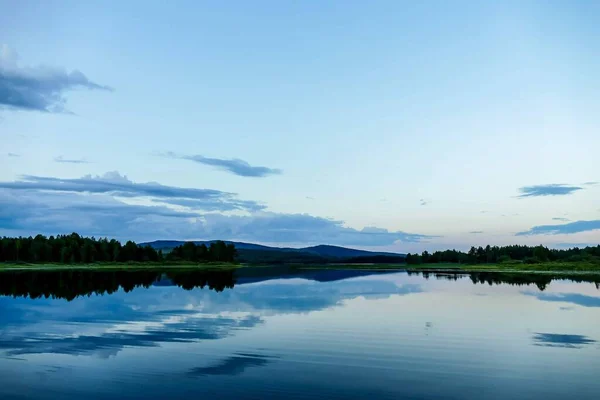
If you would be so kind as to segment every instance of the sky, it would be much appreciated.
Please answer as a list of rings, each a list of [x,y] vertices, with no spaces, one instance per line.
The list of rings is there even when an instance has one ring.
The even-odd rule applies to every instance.
[[[600,79],[600,3],[587,1],[419,2],[398,1],[246,2],[179,1],[172,4],[158,1],[0,1],[0,236],[70,233],[145,241],[159,239],[225,239],[292,247],[326,244],[404,252],[451,248],[468,249],[471,245],[540,244],[557,247],[600,243]]]

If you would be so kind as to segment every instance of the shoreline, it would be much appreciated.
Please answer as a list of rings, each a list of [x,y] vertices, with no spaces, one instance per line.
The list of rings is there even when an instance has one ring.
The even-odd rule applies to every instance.
[[[202,264],[194,263],[103,263],[81,264],[62,264],[42,263],[38,264],[32,263],[0,263],[0,273],[4,271],[56,271],[79,270],[110,270],[129,271],[152,270],[171,270],[182,269],[205,270],[221,270],[236,269],[242,267],[242,264],[230,263],[218,263],[206,263]]]
[[[199,263],[105,263],[83,264],[57,264],[9,263],[0,263],[0,272],[9,271],[49,271],[108,270],[123,271],[158,270],[197,270],[201,271],[236,270],[248,268],[261,268],[277,270],[278,267],[287,267],[302,270],[352,270],[375,271],[391,271],[419,273],[457,274],[480,273],[496,273],[555,274],[600,274],[600,266],[583,262],[566,263],[512,264],[507,265],[497,264],[473,265],[445,264],[426,264],[418,265],[396,264],[333,264],[249,264],[218,262],[197,264]]]

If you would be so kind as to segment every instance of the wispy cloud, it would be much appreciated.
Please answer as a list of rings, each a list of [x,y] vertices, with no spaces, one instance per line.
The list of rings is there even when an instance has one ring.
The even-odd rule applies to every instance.
[[[471,231],[468,233],[473,234],[482,234],[485,232],[481,231]]]
[[[268,243],[297,244],[322,244],[368,246],[383,246],[401,242],[418,242],[428,240],[431,236],[372,227],[357,229],[346,226],[343,221],[304,214],[285,214],[264,211],[265,206],[254,201],[239,199],[235,194],[209,189],[182,188],[152,183],[135,183],[114,171],[98,177],[87,176],[75,179],[28,176],[14,182],[0,182],[0,234],[50,234],[75,232],[90,236],[109,236],[121,239],[150,240],[161,238],[188,239],[221,239]]]
[[[54,161],[60,163],[82,164],[86,164],[90,163],[90,162],[84,159],[67,159],[62,156],[58,156],[54,158]]]
[[[106,194],[125,198],[147,197],[166,204],[183,205],[182,201],[194,202],[196,208],[212,211],[250,210],[254,211],[266,208],[255,202],[237,199],[236,194],[209,189],[203,189],[185,188],[163,185],[156,183],[134,183],[125,176],[121,176],[118,172],[114,171],[100,176],[94,176],[88,175],[81,178],[70,179],[35,176],[23,176],[21,180],[10,182],[0,182],[0,188],[26,191],[34,191]]]
[[[575,221],[567,224],[547,225],[535,226],[527,231],[517,233],[517,236],[538,235],[547,235],[570,234],[595,230],[600,229],[600,220],[593,220],[589,221]]]
[[[9,157],[13,157],[16,158],[21,156],[18,154],[9,152],[8,154],[7,152],[7,156]]]
[[[230,204],[224,204],[222,200],[217,201],[213,201],[202,198],[197,199],[191,198],[153,198],[151,201],[155,203],[159,203],[165,205],[172,205],[185,207],[194,210],[215,212],[220,211],[242,210],[249,211],[258,211],[266,208],[266,206],[251,200],[243,200],[239,199],[235,200]]]
[[[584,182],[583,185],[591,186],[599,184],[600,182],[594,181],[590,181],[588,182]]]
[[[547,184],[545,185],[540,185],[528,186],[519,188],[519,192],[522,193],[517,197],[521,198],[532,197],[551,196],[555,196],[568,195],[584,188],[577,186],[573,186],[565,184]]]
[[[23,67],[18,64],[18,54],[6,45],[1,45],[0,50],[0,106],[16,109],[35,111],[59,113],[70,113],[65,107],[66,101],[64,94],[68,91],[75,89],[103,90],[112,91],[110,87],[98,84],[88,79],[82,72],[75,70],[70,72],[60,68],[43,66],[31,67]]]
[[[560,221],[565,222],[569,221],[569,219],[564,217],[553,217],[552,220],[556,221]]]
[[[243,216],[227,216],[219,214],[212,214],[207,220],[211,227],[214,237],[228,237],[243,241],[257,241],[263,243],[295,243],[343,245],[378,246],[389,245],[399,242],[419,242],[432,238],[432,236],[409,233],[401,231],[390,231],[386,229],[375,227],[366,227],[362,229],[357,229],[345,226],[343,221],[336,220],[313,216],[306,214],[283,214],[262,212],[249,217]]]
[[[179,155],[172,152],[168,152],[163,155],[169,158],[187,160],[217,168],[242,177],[266,177],[272,175],[277,175],[282,173],[281,169],[265,167],[266,166],[253,166],[241,159],[229,159],[211,158],[200,155]]]
[[[570,249],[578,247],[578,248],[593,247],[597,246],[598,244],[599,243],[582,242],[577,243],[557,243],[552,246],[558,249]]]

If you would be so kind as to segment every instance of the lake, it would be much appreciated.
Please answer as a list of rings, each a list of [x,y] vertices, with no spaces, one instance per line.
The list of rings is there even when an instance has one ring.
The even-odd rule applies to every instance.
[[[5,272],[0,274],[0,399],[145,399],[198,398],[233,399],[543,399],[598,399],[600,395],[600,276],[563,279],[559,276],[480,273],[460,275],[356,271],[331,271],[257,268],[238,272],[110,272],[74,271],[52,272]]]

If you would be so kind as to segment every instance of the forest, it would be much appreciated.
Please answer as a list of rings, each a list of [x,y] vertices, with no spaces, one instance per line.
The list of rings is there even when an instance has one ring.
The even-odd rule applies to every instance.
[[[132,241],[128,241],[124,244],[114,239],[100,238],[101,239],[83,237],[76,233],[68,235],[24,237],[1,237],[0,242],[0,262],[22,263],[50,263],[73,264],[147,262],[176,262],[181,261],[198,263],[215,262],[234,262],[237,254],[234,245],[219,241],[212,242],[209,246],[203,244],[197,245],[192,242],[187,242],[180,246],[174,248],[166,254],[149,246],[141,246]]]
[[[485,247],[472,247],[467,253],[455,250],[438,251],[431,253],[425,251],[420,254],[406,254],[406,264],[425,264],[448,263],[473,264],[489,264],[518,262],[529,263],[533,264],[537,263],[557,261],[576,262],[588,262],[600,264],[600,245],[593,247],[562,249],[550,249],[542,245],[536,246],[515,245],[498,247],[488,245]]]
[[[87,237],[83,237],[76,233],[67,235],[24,237],[0,237],[0,262],[11,263],[49,263],[72,264],[111,263],[171,263],[246,262],[265,262],[272,261],[271,253],[283,258],[279,261],[286,263],[302,261],[310,263],[326,263],[332,261],[314,254],[306,260],[297,260],[299,252],[261,252],[250,260],[246,260],[247,255],[239,254],[234,244],[220,241],[198,244],[191,242],[186,242],[169,250],[158,250],[148,245],[139,245],[132,241],[128,241],[123,244],[115,239]],[[600,265],[600,245],[593,247],[562,249],[551,249],[544,246],[532,246],[516,245],[499,247],[489,245],[485,247],[473,247],[467,252],[455,250],[436,251],[432,253],[425,251],[420,254],[409,254],[396,257],[382,256],[360,257],[356,259],[334,259],[338,263],[343,262],[349,264],[354,262],[371,263],[401,263],[405,261],[408,265],[453,263],[471,265],[478,264],[519,263],[532,264],[550,262],[586,262]]]

